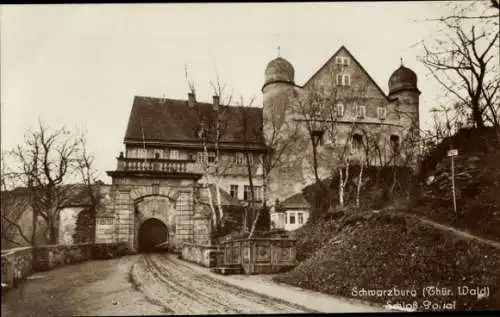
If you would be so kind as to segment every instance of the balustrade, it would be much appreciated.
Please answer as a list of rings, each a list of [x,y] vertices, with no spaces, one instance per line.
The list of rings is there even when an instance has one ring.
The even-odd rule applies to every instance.
[[[193,172],[193,166],[194,162],[185,160],[159,160],[127,158],[118,158],[118,171],[154,171],[158,172],[181,173],[186,173]]]

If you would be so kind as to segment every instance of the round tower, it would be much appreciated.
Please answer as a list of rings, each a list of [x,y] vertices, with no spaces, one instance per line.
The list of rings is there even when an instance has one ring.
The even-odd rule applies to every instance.
[[[291,63],[279,56],[267,64],[265,72],[264,84],[262,88],[263,96],[263,132],[266,143],[270,146],[276,146],[276,140],[284,140],[293,130],[294,121],[290,119],[293,115],[291,106],[297,93],[294,81],[294,69]],[[286,187],[286,184],[282,179],[289,178],[293,178],[292,169],[283,167],[275,167],[268,176],[268,182],[266,190],[266,200],[271,206],[277,198],[281,199],[289,197],[285,195],[292,190]],[[288,153],[282,155],[288,159]]]
[[[277,57],[268,63],[265,72],[265,77],[264,84],[262,88],[263,96],[263,108],[264,130],[266,125],[272,123],[274,127],[279,127],[283,124],[290,101],[295,88],[294,77],[294,69],[291,63],[281,57]],[[267,134],[265,130],[263,134]]]
[[[414,71],[404,66],[401,61],[401,66],[393,72],[389,79],[388,85],[389,87],[389,99],[395,103],[399,113],[401,122],[405,127],[407,129],[416,128],[417,133],[419,126],[419,98],[420,92],[417,86],[417,76]]]

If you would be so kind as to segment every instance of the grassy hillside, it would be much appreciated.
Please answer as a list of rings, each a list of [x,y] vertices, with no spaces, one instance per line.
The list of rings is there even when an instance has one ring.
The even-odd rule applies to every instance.
[[[500,142],[494,128],[478,129],[462,129],[454,136],[444,140],[422,161],[420,194],[415,198],[410,211],[427,217],[439,222],[447,224],[493,240],[500,241]],[[451,159],[445,155],[448,148],[455,148],[459,150],[459,154],[455,159],[455,175],[457,214],[453,211],[451,172]]]
[[[442,304],[447,303],[457,309],[500,308],[500,250],[471,240],[465,240],[448,231],[439,230],[412,217],[394,213],[394,210],[431,219],[489,239],[500,241],[500,141],[494,128],[479,129],[465,129],[440,143],[424,158],[418,175],[401,168],[366,168],[364,175],[364,184],[361,191],[361,205],[354,208],[355,180],[360,167],[353,166],[351,173],[353,179],[347,189],[346,200],[348,205],[343,208],[338,207],[337,179],[333,178],[305,188],[304,195],[314,208],[307,224],[294,232],[297,238],[297,258],[301,263],[293,270],[275,277],[276,281],[337,295],[367,300],[384,304],[418,304],[418,310],[433,310],[424,304],[435,303],[435,309],[443,309]],[[455,158],[455,173],[458,214],[453,213],[451,194],[450,159],[445,152],[451,148],[459,149],[459,156]],[[415,295],[397,296],[386,293],[381,296],[360,296],[355,291],[363,288],[380,291],[393,289],[417,291]],[[460,295],[457,288],[464,287],[489,287],[489,295],[484,297]],[[424,298],[423,289],[429,285],[450,290],[449,296],[437,296]],[[317,192],[319,204],[315,205]]]
[[[299,239],[299,255],[303,260],[294,270],[275,277],[276,281],[331,294],[372,301],[383,304],[400,302],[411,303],[415,301],[421,304],[418,310],[425,310],[422,291],[425,286],[447,287],[454,293],[450,297],[437,296],[429,299],[434,303],[451,303],[456,300],[455,308],[460,309],[483,308],[492,307],[500,309],[500,298],[493,298],[500,295],[500,250],[473,242],[460,239],[454,235],[425,225],[414,219],[383,211],[379,213],[367,212],[346,215],[339,219],[311,224],[301,232],[297,232]],[[378,290],[399,289],[416,289],[416,296],[355,296],[352,288],[361,288]],[[475,296],[459,296],[456,289],[460,286],[489,286],[490,296],[480,300]]]

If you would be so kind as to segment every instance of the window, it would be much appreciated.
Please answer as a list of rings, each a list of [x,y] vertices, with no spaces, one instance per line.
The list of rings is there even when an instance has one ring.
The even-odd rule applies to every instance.
[[[358,118],[364,118],[366,114],[366,107],[362,105],[356,105],[354,111],[355,109],[355,116]]]
[[[344,75],[343,74],[342,81],[342,85],[345,86],[350,86],[350,75],[346,75],[348,74]]]
[[[251,193],[250,186],[248,185],[244,185],[244,200],[250,200],[251,198]]]
[[[377,109],[377,113],[378,119],[383,120],[386,118],[386,110],[388,110],[384,107],[378,107]]]
[[[253,186],[254,188],[254,193],[256,202],[257,201],[261,201],[262,199],[262,187],[260,186]],[[252,199],[251,191],[251,187],[248,185],[244,185],[244,200],[248,201]]]
[[[210,151],[209,153],[208,151],[208,162],[210,163],[214,163],[216,160],[216,153],[214,151]]]
[[[311,110],[311,117],[314,118],[320,118],[321,116],[320,106],[316,103],[312,105]]]
[[[299,212],[298,215],[298,222],[299,224],[303,224],[304,220],[303,217],[303,213]]]
[[[343,75],[339,74],[337,74],[336,77],[336,84],[338,85],[342,85],[342,83]]]
[[[295,213],[290,213],[290,224],[295,224],[296,220],[295,222],[296,219],[295,218]]]
[[[244,153],[240,152],[237,152],[235,156],[235,164],[239,165],[243,165],[244,163]]]
[[[170,150],[170,159],[174,160],[178,160],[179,158],[179,151],[177,150]]]
[[[261,186],[254,186],[254,190],[255,196],[256,201],[261,201],[262,199],[262,190]]]
[[[197,161],[201,163],[206,163],[206,156],[204,152],[198,152],[197,155]]]
[[[248,158],[250,165],[253,165],[253,157],[252,153],[248,153]]]
[[[396,153],[399,152],[400,143],[399,138],[399,136],[395,135],[391,135],[390,137],[390,141],[392,150]]]
[[[348,66],[350,61],[348,57],[344,57],[338,56],[336,58],[336,64],[339,65]]]
[[[230,195],[235,198],[238,198],[238,185],[230,185]]]
[[[313,130],[311,134],[312,140],[314,145],[324,145],[324,131],[322,130]]]
[[[197,157],[197,154],[199,153],[195,152],[191,152],[187,155],[189,155],[189,159],[193,161],[196,161]]]
[[[342,117],[344,114],[344,105],[341,103],[340,103],[336,105],[336,109],[337,115],[338,117]]]
[[[352,140],[352,147],[353,151],[361,151],[363,147],[363,139],[362,135],[358,134],[354,134]]]
[[[155,159],[160,159],[161,157],[161,152],[159,151],[155,151],[154,156],[155,154]]]
[[[285,213],[284,219],[284,223],[287,224],[288,222],[288,218],[286,214]]]

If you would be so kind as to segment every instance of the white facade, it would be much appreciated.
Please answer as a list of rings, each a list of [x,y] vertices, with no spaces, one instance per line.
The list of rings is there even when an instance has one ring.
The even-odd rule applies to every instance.
[[[289,231],[295,230],[301,227],[308,221],[309,215],[309,211],[306,209],[289,209],[291,210],[286,210],[282,212],[271,212],[271,219],[272,225],[276,229],[283,229]]]

